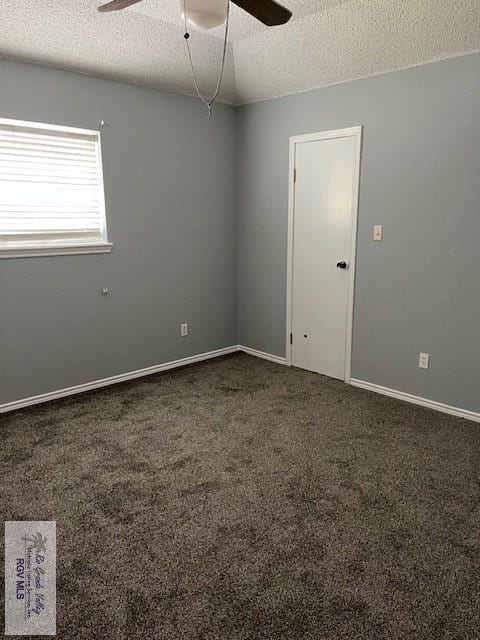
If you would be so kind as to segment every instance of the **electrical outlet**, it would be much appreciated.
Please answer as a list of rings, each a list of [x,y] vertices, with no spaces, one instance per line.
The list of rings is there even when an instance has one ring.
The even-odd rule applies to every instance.
[[[421,352],[419,355],[419,368],[424,369],[429,369],[429,362],[430,354]]]
[[[188,323],[182,323],[180,326],[180,331],[181,337],[185,337],[188,336]]]
[[[373,237],[374,241],[382,241],[383,239],[383,225],[374,225]]]

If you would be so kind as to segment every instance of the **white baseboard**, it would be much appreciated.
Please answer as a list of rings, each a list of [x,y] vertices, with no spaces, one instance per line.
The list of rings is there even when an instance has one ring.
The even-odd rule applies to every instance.
[[[391,397],[411,403],[429,408],[440,412],[478,422],[480,422],[480,413],[473,412],[468,410],[455,407],[400,391],[392,389],[368,382],[356,379],[351,379],[351,385],[360,388]]]
[[[0,413],[5,413],[18,409],[42,403],[89,391],[138,378],[210,359],[233,353],[239,350],[239,346],[235,345],[221,349],[149,367],[70,387],[0,405]]]
[[[239,351],[283,365],[287,364],[287,359],[240,345],[234,345],[228,347],[153,366],[66,388],[31,397],[18,400],[0,405],[0,413],[4,413],[93,390],[142,377],[234,353]],[[368,382],[352,378],[350,382],[353,386],[422,406],[445,413],[477,422],[480,422],[480,413],[454,407]]]
[[[286,358],[270,354],[247,347],[238,344],[238,350],[246,353],[253,356],[271,361],[278,364],[286,365],[287,363]]]
[[[123,382],[188,365],[240,351],[281,364],[286,364],[286,359],[259,351],[238,345],[232,345],[232,346],[149,367],[70,387],[7,403],[0,405],[0,413],[5,413],[19,409],[78,394]]]

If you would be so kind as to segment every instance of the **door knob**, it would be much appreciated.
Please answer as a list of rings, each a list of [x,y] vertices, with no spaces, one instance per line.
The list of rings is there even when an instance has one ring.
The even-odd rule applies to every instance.
[[[342,261],[337,263],[337,268],[344,269],[348,268],[347,267],[347,263],[344,261]]]

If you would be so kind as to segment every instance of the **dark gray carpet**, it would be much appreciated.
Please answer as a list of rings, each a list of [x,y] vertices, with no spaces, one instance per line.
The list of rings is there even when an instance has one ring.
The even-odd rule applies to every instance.
[[[61,640],[122,639],[230,640],[235,639],[328,640],[349,639],[467,640],[480,637],[480,426],[354,388],[320,376],[241,355],[237,355],[1,417],[0,504],[4,520],[56,520],[58,541],[58,636]]]

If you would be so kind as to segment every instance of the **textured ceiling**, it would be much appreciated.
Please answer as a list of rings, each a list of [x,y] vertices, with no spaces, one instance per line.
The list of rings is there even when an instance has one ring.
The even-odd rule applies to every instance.
[[[285,32],[273,31],[266,37],[261,33],[234,44],[237,96],[238,102],[251,102],[396,70],[480,50],[480,0],[352,0],[334,4],[321,12],[315,13],[293,22]]]
[[[192,93],[192,80],[184,45],[183,32],[180,20],[177,24],[149,17],[131,9],[117,12],[101,14],[95,10],[102,1],[90,0],[0,0],[0,57],[32,61],[57,67],[76,70],[94,75],[113,78],[180,93]],[[214,36],[195,32],[191,40],[198,74],[202,88],[211,93],[215,87],[222,46],[222,42]],[[232,48],[230,45],[228,53],[222,99],[228,102],[235,102],[235,86]],[[176,8],[176,0],[152,0],[151,4],[172,5]]]
[[[408,67],[454,56],[480,51],[480,0],[282,0],[295,14],[289,25],[268,29],[232,5],[230,34],[225,77],[220,99],[237,104],[251,102]],[[0,6],[0,57],[25,60],[182,93],[192,93],[192,81],[183,39],[183,27],[176,0],[146,0],[125,11],[101,15],[95,10],[101,0],[31,0],[25,2],[2,0]],[[207,33],[192,32],[191,43],[200,84],[207,94],[214,88],[222,47],[223,27]]]

